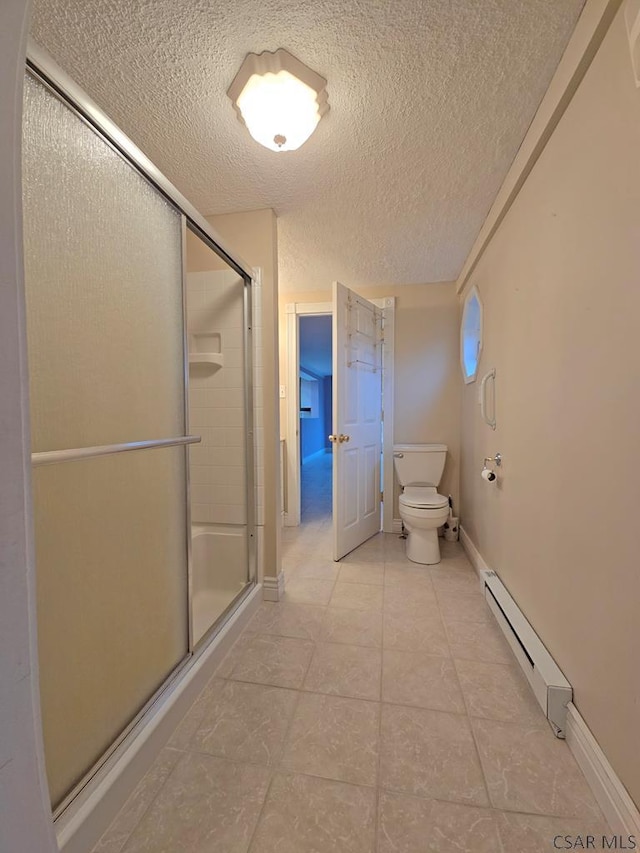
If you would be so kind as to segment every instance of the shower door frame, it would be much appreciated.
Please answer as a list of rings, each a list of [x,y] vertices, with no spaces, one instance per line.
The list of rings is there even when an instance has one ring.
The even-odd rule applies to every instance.
[[[227,608],[217,617],[198,643],[193,643],[193,580],[189,459],[187,452],[185,469],[188,645],[185,656],[166,676],[163,682],[100,757],[52,811],[54,821],[61,817],[78,796],[128,738],[143,722],[144,718],[174,684],[191,661],[202,653],[254,588],[257,580],[256,512],[253,389],[252,291],[254,280],[251,266],[228,247],[207,221],[142,152],[58,65],[46,51],[29,37],[27,48],[26,72],[43,85],[161,194],[181,217],[183,345],[184,391],[184,435],[174,438],[133,442],[95,447],[32,454],[32,464],[36,466],[131,451],[142,451],[156,447],[193,444],[201,439],[189,435],[189,380],[188,335],[186,319],[186,236],[188,228],[243,279],[244,345],[244,376],[247,558],[245,584]]]
[[[197,642],[193,643],[193,582],[192,537],[188,536],[189,641],[190,653],[204,648],[234,611],[257,580],[257,556],[255,522],[255,481],[253,369],[253,303],[251,297],[253,278],[235,263],[232,268],[243,278],[243,316],[244,382],[243,391],[245,414],[246,502],[247,522],[247,574],[244,587],[223,611],[218,616]],[[213,237],[215,233],[207,222],[208,232],[204,232],[183,213],[182,243],[183,273],[184,360],[185,376],[185,429],[189,433],[189,365],[187,315],[187,230],[189,230],[229,265],[229,261],[221,252]],[[187,485],[187,529],[191,531],[190,468],[188,463],[186,467]]]

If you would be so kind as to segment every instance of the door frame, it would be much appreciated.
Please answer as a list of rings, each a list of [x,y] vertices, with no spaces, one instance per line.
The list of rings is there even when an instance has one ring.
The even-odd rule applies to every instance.
[[[333,302],[309,303],[287,303],[285,309],[287,324],[287,385],[285,391],[287,432],[285,442],[284,478],[285,494],[283,499],[284,511],[284,525],[294,527],[300,524],[301,508],[299,425],[299,316],[333,315]],[[383,368],[383,469],[382,490],[387,499],[383,501],[382,528],[384,532],[393,533],[393,513],[394,476],[393,459],[394,427],[394,360],[395,338],[395,296],[368,300],[383,310],[384,324]]]

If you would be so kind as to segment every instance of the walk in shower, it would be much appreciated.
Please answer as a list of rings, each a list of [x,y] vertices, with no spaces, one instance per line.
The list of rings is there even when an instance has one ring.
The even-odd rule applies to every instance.
[[[193,640],[197,643],[235,599],[248,581],[247,574],[239,569],[247,565],[247,504],[248,458],[246,414],[250,409],[247,400],[248,379],[245,352],[246,305],[244,279],[192,232],[188,230],[186,244],[186,323],[188,346],[189,387],[188,404],[190,428],[201,436],[201,443],[190,450],[189,471],[191,486]]]
[[[251,353],[251,279],[249,273],[218,246],[209,225],[46,56],[31,46],[24,101],[23,166],[25,272],[32,440],[33,486],[41,702],[47,770],[54,814],[60,814],[91,775],[140,720],[198,649],[206,645],[255,582]]]

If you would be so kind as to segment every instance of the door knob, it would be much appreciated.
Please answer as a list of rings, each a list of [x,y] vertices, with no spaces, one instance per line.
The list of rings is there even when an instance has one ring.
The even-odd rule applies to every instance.
[[[332,443],[334,443],[338,441],[338,437],[336,435],[332,434],[331,433],[328,437],[328,440]]]
[[[338,437],[339,444],[340,443],[350,442],[350,435],[340,434]]]

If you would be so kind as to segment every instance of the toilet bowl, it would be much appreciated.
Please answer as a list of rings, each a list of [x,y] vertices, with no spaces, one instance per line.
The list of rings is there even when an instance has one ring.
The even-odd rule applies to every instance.
[[[440,554],[438,536],[438,528],[443,525],[449,515],[449,505],[448,498],[439,494],[434,486],[422,486],[415,485],[406,487],[399,499],[399,510],[401,519],[408,534],[406,554],[411,561],[421,564],[432,565],[440,562]]]
[[[446,445],[441,444],[401,445],[394,445],[394,466],[398,480],[403,489],[399,499],[399,513],[407,535],[406,556],[413,562],[428,565],[440,563],[440,554],[438,538],[438,528],[443,525],[449,515],[449,498],[438,493],[437,488],[444,470],[447,451]]]

